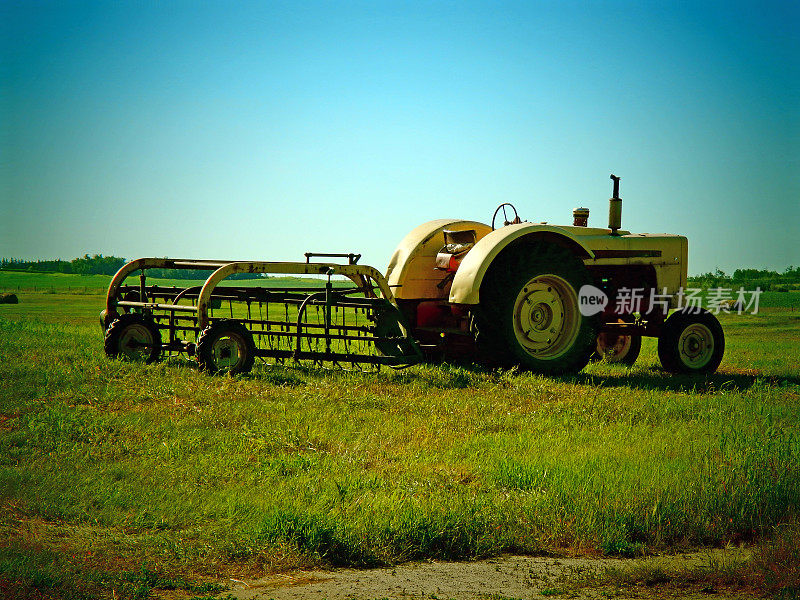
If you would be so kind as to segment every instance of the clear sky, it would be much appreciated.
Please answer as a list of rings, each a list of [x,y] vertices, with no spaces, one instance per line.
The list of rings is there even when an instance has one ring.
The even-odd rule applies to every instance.
[[[622,176],[623,227],[635,232],[670,232],[690,237],[689,273],[750,267],[779,269],[800,264],[800,3],[795,1],[647,2],[383,2],[206,2],[49,2],[0,0],[0,257],[70,259],[85,254],[279,260],[301,260],[303,251],[362,252],[362,262],[384,269],[395,245],[416,225],[435,218],[452,217],[488,221],[496,204],[512,201],[527,220],[569,223],[573,206],[591,208],[590,225],[606,226],[611,172]]]

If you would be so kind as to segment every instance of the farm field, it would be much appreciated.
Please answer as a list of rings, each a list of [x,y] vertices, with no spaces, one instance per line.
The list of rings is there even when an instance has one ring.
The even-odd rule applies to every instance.
[[[645,339],[641,356],[632,369],[596,362],[576,376],[556,378],[439,364],[367,373],[257,365],[247,378],[209,377],[184,358],[147,366],[107,360],[97,319],[109,278],[0,272],[0,291],[18,294],[20,304],[0,306],[0,587],[6,597],[103,598],[191,598],[225,594],[230,579],[252,579],[306,568],[392,565],[411,560],[475,559],[503,554],[630,557],[742,545],[751,557],[739,563],[657,579],[651,588],[668,594],[682,584],[695,591],[710,585],[737,594],[797,597],[800,581],[800,360],[799,293],[765,292],[758,315],[721,315],[727,349],[719,372],[706,379],[672,376],[660,370],[654,340]],[[554,597],[588,584],[612,592],[639,579],[616,573],[551,590]]]

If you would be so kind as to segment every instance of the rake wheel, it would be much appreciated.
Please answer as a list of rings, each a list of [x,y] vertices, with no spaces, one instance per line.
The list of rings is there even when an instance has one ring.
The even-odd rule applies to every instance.
[[[211,373],[227,373],[232,375],[249,372],[253,366],[255,358],[255,346],[252,335],[243,324],[233,320],[226,319],[217,321],[205,328],[198,336],[195,353],[202,370]]]
[[[156,362],[161,353],[161,340],[160,331],[152,319],[137,313],[122,314],[112,322],[106,331],[104,341],[104,351],[109,357],[148,363]]]

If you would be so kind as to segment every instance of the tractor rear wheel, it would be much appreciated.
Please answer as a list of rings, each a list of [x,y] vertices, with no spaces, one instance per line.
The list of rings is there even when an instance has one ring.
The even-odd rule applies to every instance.
[[[104,344],[104,351],[109,357],[135,361],[141,361],[149,364],[157,360],[161,353],[161,340],[160,331],[152,319],[137,313],[122,314],[111,323],[105,333]]]
[[[699,313],[691,314],[682,310],[674,312],[665,322],[661,334],[658,339],[658,354],[662,365],[668,372],[688,374],[706,374],[715,372],[723,358],[725,343],[723,330],[717,318],[709,312],[701,308]]]
[[[195,350],[196,357],[202,369],[210,373],[227,373],[232,375],[249,372],[252,368],[255,358],[255,346],[252,335],[243,324],[232,320],[220,320],[208,326],[199,334]]]
[[[592,282],[581,260],[564,248],[549,243],[538,243],[519,248],[515,253],[493,264],[481,287],[481,317],[478,323],[478,343],[483,337],[482,346],[485,353],[494,353],[496,362],[517,364],[525,369],[547,374],[560,374],[580,371],[588,362],[595,348],[600,321],[599,316],[585,316],[580,312],[578,292],[582,286]]]

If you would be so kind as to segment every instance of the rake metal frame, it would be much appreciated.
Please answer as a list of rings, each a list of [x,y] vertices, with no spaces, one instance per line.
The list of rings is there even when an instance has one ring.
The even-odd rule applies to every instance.
[[[255,355],[283,360],[382,365],[395,366],[413,364],[423,359],[420,348],[412,337],[386,280],[378,270],[369,266],[355,264],[359,254],[323,254],[328,257],[347,257],[349,264],[310,262],[315,253],[306,253],[306,262],[229,261],[156,258],[140,258],[125,264],[114,276],[109,286],[103,320],[106,329],[121,313],[135,311],[151,317],[158,329],[168,332],[168,341],[162,343],[162,350],[193,355],[199,333],[220,319],[212,313],[223,301],[230,302],[232,318],[245,326],[253,337],[288,338],[293,348],[256,347]],[[309,288],[232,286],[218,287],[230,275],[243,273],[258,275],[316,275],[328,278],[323,286]],[[203,285],[183,288],[146,285],[146,271],[153,268],[208,270],[212,271]],[[346,346],[352,343],[366,343],[377,348],[399,349],[397,353],[379,352],[372,354],[335,351],[332,344],[337,340]],[[332,311],[340,309],[364,313],[375,325],[352,323],[336,323],[332,319]],[[379,336],[376,326],[381,314],[397,321],[394,331]],[[283,321],[269,318],[269,303],[285,304],[287,318]],[[323,323],[313,323],[304,319],[310,306],[323,308]],[[254,318],[250,311],[251,303],[267,303],[267,318]],[[330,280],[332,275],[341,275],[351,280],[355,287],[335,288]],[[233,318],[233,302],[247,303],[247,318]],[[140,271],[138,286],[124,285],[125,279]],[[298,305],[296,321],[288,321],[288,305]],[[180,338],[193,333],[194,341]],[[192,305],[178,303],[188,299]],[[314,349],[323,344],[324,350]]]

